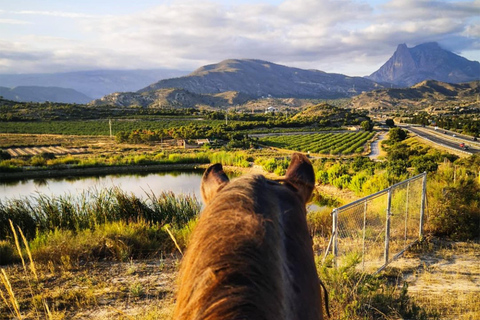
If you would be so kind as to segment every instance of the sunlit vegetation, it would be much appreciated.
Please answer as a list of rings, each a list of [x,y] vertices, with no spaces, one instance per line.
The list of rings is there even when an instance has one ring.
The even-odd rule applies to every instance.
[[[337,133],[317,134],[295,135],[266,137],[260,139],[260,143],[270,146],[298,151],[325,154],[342,154],[363,153],[365,143],[375,135],[371,132],[361,132],[359,133]]]

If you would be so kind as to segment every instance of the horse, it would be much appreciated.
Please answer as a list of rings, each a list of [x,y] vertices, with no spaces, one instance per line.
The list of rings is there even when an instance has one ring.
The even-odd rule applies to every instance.
[[[177,297],[174,313],[174,319],[186,320],[197,319],[213,320],[248,319],[279,320],[288,319],[323,320],[322,296],[314,259],[312,244],[306,221],[306,203],[310,200],[314,187],[314,172],[311,164],[306,156],[296,153],[292,157],[284,179],[277,181],[270,180],[261,175],[245,175],[230,181],[220,164],[211,165],[204,173],[201,184],[201,193],[205,206],[193,232],[180,268]]]

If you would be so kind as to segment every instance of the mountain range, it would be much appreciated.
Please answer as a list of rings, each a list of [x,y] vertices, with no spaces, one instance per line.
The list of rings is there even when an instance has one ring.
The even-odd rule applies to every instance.
[[[48,101],[53,102],[76,103],[80,103],[85,104],[92,100],[90,97],[73,89],[67,88],[54,87],[32,86],[19,86],[14,88],[0,87],[0,96],[7,100],[33,102],[43,102]]]
[[[232,91],[240,92],[254,98],[268,97],[287,98],[315,98],[330,99],[347,97],[355,95],[363,91],[369,91],[381,87],[373,81],[360,77],[351,77],[340,74],[328,73],[316,70],[307,70],[285,66],[266,61],[250,59],[229,59],[216,64],[203,66],[187,76],[159,81],[139,91],[144,92],[167,88],[181,88],[196,94],[216,94],[221,92]]]
[[[425,80],[434,80],[450,83],[457,83],[480,80],[480,62],[470,61],[449,51],[443,49],[436,43],[425,43],[409,49],[405,44],[400,44],[391,58],[378,70],[367,77],[351,77],[346,75],[295,68],[255,59],[230,59],[214,64],[204,66],[187,75],[184,71],[165,69],[156,70],[106,71],[92,71],[55,74],[0,75],[0,87],[30,86],[32,94],[28,95],[23,88],[24,95],[14,95],[19,99],[33,99],[40,102],[40,94],[44,100],[62,102],[77,102],[84,103],[85,97],[79,97],[79,92],[94,100],[90,105],[107,104],[122,106],[137,105],[142,107],[157,106],[181,107],[237,105],[248,99],[273,98],[332,99],[357,96],[362,93],[389,87],[408,87]],[[66,97],[64,92],[56,94],[53,87],[70,88],[78,91],[73,98]],[[32,86],[49,86],[47,94],[40,89]]]
[[[172,69],[153,69],[151,70],[102,70],[84,71],[60,73],[32,74],[0,74],[0,86],[11,88],[20,86],[37,87],[55,87],[72,89],[81,93],[88,97],[90,101],[114,92],[129,91],[136,91],[161,79],[177,77],[187,74],[189,72]],[[50,98],[48,101],[63,102],[68,102],[61,100],[54,100]],[[38,94],[41,90],[40,88],[35,88]],[[80,100],[75,102],[82,103]],[[53,90],[49,89],[50,93]]]

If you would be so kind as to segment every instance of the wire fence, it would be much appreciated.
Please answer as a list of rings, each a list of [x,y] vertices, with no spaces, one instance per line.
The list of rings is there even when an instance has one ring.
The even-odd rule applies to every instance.
[[[423,231],[422,227],[425,208],[426,182],[426,172],[394,185],[388,188],[333,210],[332,214],[333,222],[330,243],[326,251],[326,255],[331,251],[334,255],[336,265],[342,265],[350,259],[360,259],[359,267],[364,272],[379,272],[399,256],[409,247],[422,237]]]

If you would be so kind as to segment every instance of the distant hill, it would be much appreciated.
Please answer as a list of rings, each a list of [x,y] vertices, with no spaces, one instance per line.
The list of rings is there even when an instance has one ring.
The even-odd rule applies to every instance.
[[[468,107],[480,109],[480,104],[479,100],[480,94],[480,81],[476,81],[458,84],[451,84],[432,80],[428,80],[417,84],[409,88],[398,88],[375,90],[371,92],[364,93],[352,99],[348,107],[355,109],[368,109],[374,112],[419,111],[420,110],[432,111],[439,110],[451,110],[454,108],[461,108]]]
[[[411,86],[425,80],[435,80],[450,83],[459,83],[480,80],[480,63],[477,61],[471,61],[449,51],[442,49],[437,43],[433,42],[419,45],[409,49],[405,44],[400,44],[391,58],[378,70],[365,78],[382,83],[391,83],[398,86]]]
[[[242,104],[249,100],[248,96],[235,92],[224,92],[216,94],[196,94],[183,89],[173,88],[168,88],[142,92],[124,92],[114,93],[93,101],[89,104],[96,106],[105,105],[111,105],[125,107],[134,106],[164,108],[186,108],[206,106],[216,107],[233,105],[238,104]]]
[[[339,74],[326,73],[318,70],[307,70],[280,65],[261,60],[241,59],[232,59],[223,61],[217,64],[208,65],[200,68],[187,76],[162,80],[138,91],[142,93],[165,88],[181,88],[196,94],[215,94],[230,91],[240,92],[253,98],[267,97],[290,98],[315,98],[328,99],[354,96],[364,91],[368,91],[383,87],[370,80],[359,77],[351,77]]]
[[[24,86],[19,86],[14,88],[0,87],[0,94],[4,99],[16,101],[29,102],[43,102],[48,101],[52,102],[75,103],[87,103],[93,99],[84,94],[72,89],[61,88],[57,87]]]
[[[99,98],[111,93],[116,92],[136,91],[152,83],[162,79],[181,76],[189,72],[171,69],[153,69],[151,70],[99,70],[61,73],[41,74],[0,74],[0,86],[12,88],[19,86],[39,86],[69,88],[80,92],[93,99]]]

